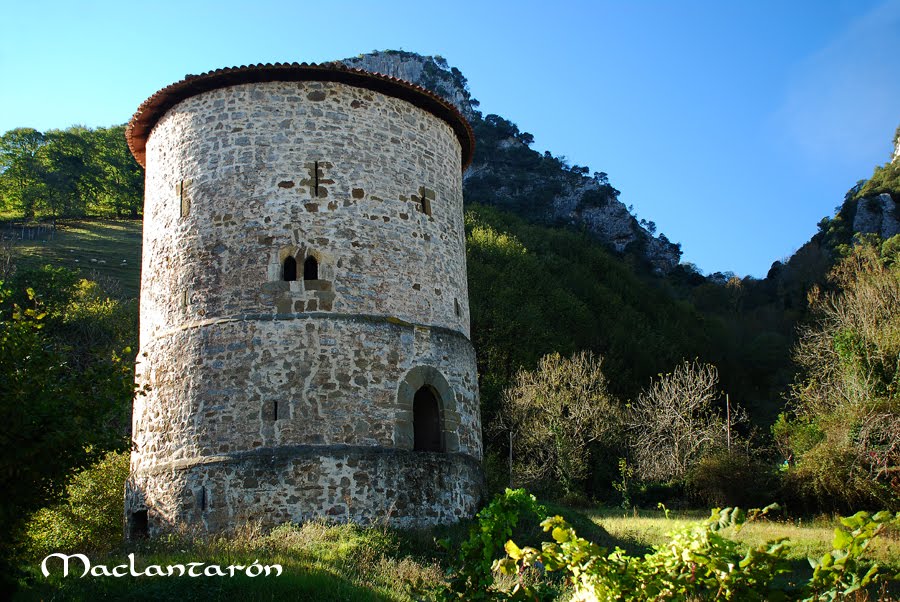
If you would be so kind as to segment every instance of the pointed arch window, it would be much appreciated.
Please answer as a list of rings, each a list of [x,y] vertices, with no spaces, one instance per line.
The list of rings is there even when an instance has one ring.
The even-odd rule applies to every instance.
[[[295,258],[289,255],[283,262],[282,276],[284,281],[297,281],[297,262]]]
[[[318,271],[318,263],[315,257],[310,256],[305,259],[303,269],[304,267],[303,278],[305,280],[319,280]]]

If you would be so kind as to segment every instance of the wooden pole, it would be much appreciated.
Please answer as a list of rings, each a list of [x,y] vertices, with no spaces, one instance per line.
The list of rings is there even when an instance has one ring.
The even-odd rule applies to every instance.
[[[730,452],[731,448],[731,421],[730,402],[730,398],[728,394],[726,394],[726,405],[727,423],[726,427],[727,443],[727,448]]]
[[[513,484],[513,432],[511,428],[509,434],[509,487],[512,488]]]

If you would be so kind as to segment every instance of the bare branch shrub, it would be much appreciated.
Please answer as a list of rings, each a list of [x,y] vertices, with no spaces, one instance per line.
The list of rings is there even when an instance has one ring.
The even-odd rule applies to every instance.
[[[864,240],[832,270],[830,277],[838,292],[826,294],[814,289],[809,296],[810,307],[817,319],[801,331],[793,358],[802,371],[792,390],[792,408],[796,417],[793,423],[782,429],[782,446],[799,456],[790,478],[800,492],[807,497],[832,500],[840,508],[875,503],[900,507],[900,264],[894,250],[900,243],[900,236],[882,243],[873,239]],[[818,430],[820,440],[812,447],[801,445],[802,435],[810,425]]]
[[[607,391],[607,381],[601,370],[602,358],[593,356],[590,352],[579,352],[566,359],[557,353],[544,356],[535,371],[519,371],[512,386],[504,394],[501,410],[501,423],[496,427],[513,432],[514,477],[517,483],[540,488],[556,483],[561,485],[565,493],[577,492],[590,470],[593,444],[613,445],[620,440],[623,414],[620,407]]]
[[[719,397],[717,369],[713,365],[686,361],[669,374],[663,375],[642,392],[632,406],[628,419],[632,437],[632,450],[639,478],[654,481],[666,481],[682,478],[707,450],[717,446],[726,447],[726,424],[714,410],[713,403]]]

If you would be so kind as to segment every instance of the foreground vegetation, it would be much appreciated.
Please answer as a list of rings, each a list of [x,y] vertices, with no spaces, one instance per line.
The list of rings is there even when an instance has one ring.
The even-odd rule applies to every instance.
[[[540,504],[523,490],[508,490],[485,507],[474,521],[459,526],[404,532],[381,526],[362,527],[314,521],[301,525],[282,525],[266,533],[249,524],[230,535],[207,539],[177,534],[125,545],[121,543],[121,482],[106,488],[111,473],[124,478],[124,468],[109,470],[124,454],[112,455],[70,481],[64,504],[35,515],[29,526],[29,551],[22,557],[18,601],[57,598],[83,600],[231,599],[401,600],[706,599],[826,600],[855,593],[855,599],[896,599],[890,581],[900,570],[900,516],[860,514],[832,525],[790,526],[765,520],[759,512],[751,513],[752,522],[739,510],[714,511],[710,520],[669,516],[669,512],[636,518],[616,516],[608,509],[585,515],[571,508]],[[170,577],[80,575],[83,565],[64,578],[60,561],[48,561],[50,576],[41,574],[41,560],[51,552],[84,553],[93,567],[127,565],[129,553],[134,555],[136,571],[201,562],[206,567],[281,565],[281,574],[251,576],[239,569],[234,576]],[[71,540],[69,529],[80,536]]]
[[[0,279],[9,281],[14,267],[17,272],[36,270],[48,264],[73,271],[90,280],[100,283],[108,295],[114,298],[133,299],[139,295],[141,252],[142,222],[138,220],[86,219],[57,220],[53,232],[47,231],[29,239],[27,228],[17,227],[8,222],[0,225]]]

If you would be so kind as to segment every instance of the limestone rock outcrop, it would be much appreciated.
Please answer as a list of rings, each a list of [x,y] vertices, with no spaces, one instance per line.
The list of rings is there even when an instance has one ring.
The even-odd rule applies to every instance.
[[[496,134],[500,129],[493,123],[505,121],[487,119],[477,110],[478,102],[472,98],[464,75],[441,57],[425,56],[403,51],[382,51],[342,60],[349,66],[370,70],[413,82],[443,97],[455,105],[472,123],[478,137],[475,159],[464,177],[464,193],[466,201],[496,205],[538,222],[555,225],[567,225],[587,231],[597,240],[618,253],[631,249],[644,257],[657,273],[666,274],[679,264],[681,253],[680,245],[671,242],[662,234],[657,235],[646,228],[617,197],[618,191],[614,195],[604,191],[615,191],[596,176],[566,168],[543,157],[530,147],[526,136],[482,135],[486,130],[494,129],[490,134]],[[522,160],[544,163],[548,168],[522,174]],[[487,197],[479,192],[487,187],[492,190],[491,196]]]

